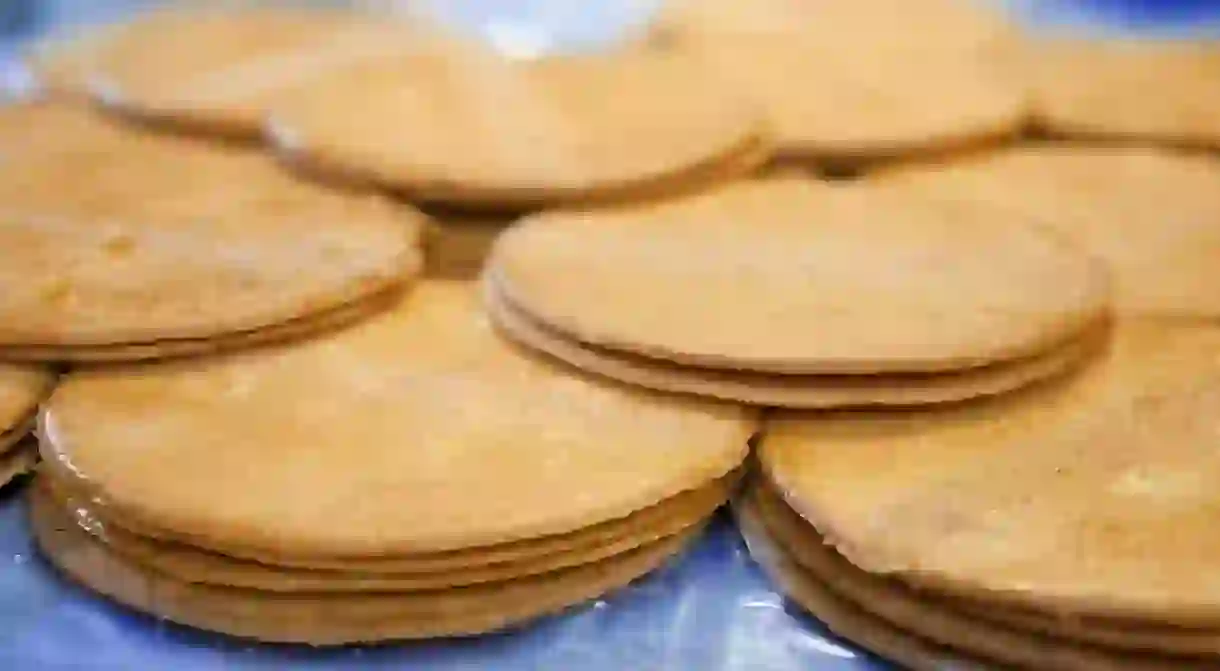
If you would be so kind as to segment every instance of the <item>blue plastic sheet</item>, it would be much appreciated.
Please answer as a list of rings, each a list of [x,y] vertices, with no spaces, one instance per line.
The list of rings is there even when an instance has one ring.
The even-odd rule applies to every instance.
[[[820,624],[787,603],[750,561],[728,518],[718,519],[696,545],[664,569],[607,598],[513,632],[471,639],[377,647],[316,650],[304,647],[254,645],[183,628],[116,607],[63,580],[38,557],[29,540],[21,497],[11,488],[0,495],[0,669],[22,671],[171,669],[181,671],[302,669],[307,670],[392,669],[540,671],[678,671],[867,671],[888,666],[829,634]],[[442,0],[435,3],[446,21],[477,31],[509,47],[546,51],[596,48],[644,24],[654,0]],[[1214,30],[1220,23],[1220,2],[1195,0],[1017,0],[1030,19],[1053,26],[1176,34]],[[103,16],[113,7],[147,4],[125,0],[113,4],[92,0],[79,6]]]

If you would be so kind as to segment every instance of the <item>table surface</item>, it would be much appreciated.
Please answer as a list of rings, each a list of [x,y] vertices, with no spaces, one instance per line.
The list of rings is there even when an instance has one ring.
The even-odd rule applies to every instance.
[[[750,561],[730,521],[720,518],[695,546],[669,566],[620,593],[515,632],[467,640],[380,647],[321,650],[288,646],[261,646],[196,632],[116,607],[64,581],[42,562],[31,546],[18,491],[0,492],[0,668],[16,671],[171,669],[184,671],[302,669],[312,670],[391,669],[542,671],[680,670],[733,671],[864,671],[887,666],[832,636],[818,623],[784,601]],[[645,23],[654,0],[449,0],[437,4],[446,20],[466,25],[500,42],[558,50],[601,45]],[[1214,29],[1220,22],[1220,0],[1080,0],[1072,3],[1016,0],[1030,18],[1045,24],[1173,34]],[[50,0],[20,26],[0,36],[0,64],[10,61],[18,44],[68,24],[111,18],[150,4],[136,0]]]

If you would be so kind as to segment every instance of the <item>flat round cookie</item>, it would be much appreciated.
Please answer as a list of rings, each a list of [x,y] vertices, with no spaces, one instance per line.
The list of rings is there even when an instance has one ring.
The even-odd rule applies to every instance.
[[[485,208],[530,209],[562,202],[635,198],[670,189],[672,181],[688,184],[704,173],[721,174],[726,164],[751,170],[767,160],[760,119],[691,59],[677,54],[634,52],[547,58],[530,61],[511,61],[483,46],[455,40],[434,41],[435,47],[327,73],[273,112],[272,138],[291,161],[313,170],[381,184],[418,200]]]
[[[279,595],[249,590],[181,583],[144,569],[113,554],[73,522],[36,488],[31,499],[32,528],[40,549],[55,566],[77,582],[121,604],[173,622],[225,634],[264,641],[326,645],[481,634],[514,626],[563,610],[621,587],[658,567],[682,549],[695,532],[677,535],[604,561],[531,578],[423,594]]]
[[[241,353],[226,358],[72,373],[41,414],[42,450],[57,478],[76,484],[139,528],[239,556],[252,551],[281,556],[364,558],[458,549],[561,533],[622,516],[722,477],[742,463],[755,426],[752,412],[727,405],[666,397],[573,377],[500,341],[482,314],[474,286],[431,281],[417,288],[395,309],[346,331],[288,348]]]
[[[1215,84],[1220,75],[1220,45],[1215,40],[1175,41],[1056,38],[1036,41],[1028,51],[1035,120],[1047,131],[1055,135],[1111,140],[1150,142],[1187,147],[1220,148],[1220,93]]]
[[[289,556],[247,548],[227,549],[226,556],[232,559],[282,568],[290,572],[298,570],[376,576],[452,573],[540,560],[547,557],[600,546],[619,544],[645,530],[660,528],[671,522],[675,509],[687,510],[704,503],[708,504],[736,486],[740,473],[735,472],[710,485],[680,493],[661,502],[618,518],[558,534],[454,550],[368,557]],[[88,507],[101,516],[102,520],[164,548],[174,546],[191,548],[188,541],[145,527],[126,519],[116,521],[113,511],[93,500]],[[41,481],[61,500],[79,500],[87,496],[61,480],[48,476]]]
[[[1009,362],[945,373],[873,375],[783,375],[697,368],[591,346],[568,339],[511,305],[493,287],[488,290],[487,310],[494,323],[509,338],[580,369],[647,388],[704,396],[764,406],[808,409],[883,405],[906,406],[957,401],[1006,392],[1062,373],[1085,362],[1104,342],[1108,331],[1105,324],[1086,329],[1086,333],[1038,355]]]
[[[917,3],[876,0],[853,2],[774,0],[758,3],[696,2],[685,13],[679,10],[671,28],[658,29],[668,47],[700,57],[714,73],[762,109],[782,157],[819,159],[838,164],[897,157],[915,153],[939,152],[993,142],[1014,136],[1027,118],[1027,93],[1014,65],[1016,52],[1007,22],[970,1],[932,0]],[[791,86],[794,73],[803,85]]]
[[[1124,650],[1108,650],[1005,627],[968,613],[951,608],[942,600],[913,591],[910,587],[858,569],[840,555],[798,515],[781,502],[778,496],[760,488],[752,492],[759,516],[771,535],[803,568],[842,598],[904,630],[949,647],[1020,668],[1161,670],[1173,660]],[[1187,668],[1218,668],[1202,662],[1194,664],[1178,661]]]
[[[1018,218],[997,215],[964,220],[950,207],[865,186],[830,186],[800,179],[779,178],[736,185],[709,194],[658,205],[593,212],[551,212],[529,217],[500,237],[489,265],[489,278],[511,304],[574,341],[694,366],[790,374],[939,372],[974,367],[1037,354],[1093,325],[1107,312],[1108,285],[1104,272],[1087,258]]]
[[[128,132],[123,140],[64,154],[61,160],[33,162],[0,184],[0,247],[14,251],[0,270],[0,347],[21,350],[145,346],[168,340],[195,340],[236,336],[328,313],[401,286],[420,271],[420,240],[424,219],[415,211],[373,196],[327,190],[286,176],[268,159],[250,152]],[[62,184],[80,185],[65,192]]]
[[[916,671],[991,671],[997,667],[990,660],[978,659],[932,642],[896,627],[839,596],[826,585],[807,572],[771,538],[769,532],[760,519],[753,503],[745,497],[734,501],[733,510],[751,557],[767,575],[779,585],[786,595],[819,620],[833,633],[889,660]]]
[[[1010,150],[977,158],[951,162],[932,170],[898,170],[877,175],[878,182],[950,201],[971,203],[993,211],[1026,217],[1054,230],[1107,263],[1114,277],[1116,307],[1121,314],[1207,318],[1220,317],[1220,297],[1214,289],[1220,279],[1215,260],[1220,253],[1220,192],[1220,167],[1212,157],[1190,156],[1150,148],[1037,146]]]
[[[760,465],[786,501],[861,568],[986,603],[1019,605],[1050,613],[1105,616],[1142,622],[1214,628],[1220,620],[1220,594],[1207,577],[1218,555],[1214,535],[1207,533],[1214,493],[1208,483],[1220,466],[1213,446],[1220,387],[1220,328],[1182,323],[1130,322],[1119,325],[1105,357],[1062,383],[1044,385],[982,403],[957,405],[918,413],[780,414],[772,419],[758,451]]]
[[[394,286],[386,290],[338,307],[266,327],[201,338],[167,338],[144,342],[106,345],[32,345],[0,346],[0,358],[13,362],[29,362],[50,361],[83,364],[98,364],[141,361],[216,354],[238,350],[277,344],[334,331],[379,313],[398,303],[402,298],[404,287]]]
[[[1189,628],[1145,622],[1134,622],[1104,618],[1061,617],[1026,609],[1000,607],[966,600],[951,600],[952,606],[977,618],[1015,629],[1049,636],[1073,642],[1109,647],[1119,650],[1158,653],[1169,655],[1191,657],[1215,657],[1220,654],[1220,630]]]
[[[331,66],[403,48],[397,38],[408,39],[411,32],[351,13],[267,8],[221,11],[164,10],[125,24],[102,29],[97,36],[84,35],[78,44],[61,44],[34,60],[34,72],[42,74],[51,90],[81,90],[106,104],[145,119],[166,122],[189,129],[227,136],[257,138],[261,133],[267,105],[278,94],[301,84]]]
[[[432,566],[407,566],[410,557],[398,558],[399,564],[414,571],[369,573],[359,570],[286,567],[274,564],[274,557],[257,561],[230,557],[181,543],[162,541],[145,537],[99,515],[99,508],[63,490],[45,477],[40,483],[63,510],[71,511],[78,525],[103,543],[113,553],[182,582],[239,587],[275,592],[405,592],[465,586],[514,579],[596,562],[666,538],[704,523],[727,498],[735,477],[682,494],[623,518],[568,534],[537,539],[529,550],[549,546],[550,552],[484,563],[497,552],[511,557],[512,549],[493,547],[481,557],[470,551],[462,558],[473,564],[444,566],[439,560]],[[388,558],[383,565],[396,561]]]

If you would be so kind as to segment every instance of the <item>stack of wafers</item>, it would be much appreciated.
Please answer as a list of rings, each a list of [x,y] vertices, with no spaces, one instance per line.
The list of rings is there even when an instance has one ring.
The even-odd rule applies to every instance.
[[[816,408],[871,405],[912,405],[959,400],[1004,392],[1069,370],[1104,340],[1109,304],[1107,273],[1084,255],[1023,219],[994,208],[975,208],[870,185],[832,186],[799,177],[786,176],[743,183],[702,196],[648,207],[599,212],[551,212],[525,220],[499,239],[486,274],[490,311],[506,336],[584,370],[643,386],[769,406]]]
[[[1116,329],[1114,341],[1100,361],[1062,383],[1040,386],[996,400],[908,414],[779,415],[770,423],[758,453],[761,474],[737,507],[753,553],[790,595],[838,632],[910,667],[930,669],[965,664],[1067,669],[1211,668],[1220,648],[1218,596],[1210,579],[1217,550],[1211,526],[1220,467],[1215,448],[1217,405],[1220,401],[1220,330],[1210,325],[1128,320]]]
[[[388,312],[339,333],[298,344],[213,358],[75,372],[64,378],[39,418],[45,472],[32,496],[34,532],[44,552],[74,579],[123,604],[173,621],[260,640],[326,644],[481,633],[513,625],[598,596],[651,571],[683,547],[730,494],[755,426],[750,412],[729,405],[664,397],[569,376],[502,343],[483,319],[474,286],[428,282]]]

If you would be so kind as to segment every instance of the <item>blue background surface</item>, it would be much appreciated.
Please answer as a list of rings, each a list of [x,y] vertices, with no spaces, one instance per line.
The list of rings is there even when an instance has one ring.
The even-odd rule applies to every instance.
[[[21,499],[12,488],[0,494],[0,669],[23,671],[170,669],[185,671],[301,669],[311,670],[392,669],[542,671],[682,670],[725,671],[860,671],[885,668],[883,664],[827,634],[820,624],[785,603],[749,560],[729,521],[720,518],[702,540],[673,564],[616,595],[512,633],[467,640],[371,648],[319,650],[297,647],[254,645],[193,631],[118,608],[61,580],[37,556],[29,542]],[[532,40],[553,49],[583,48],[605,43],[645,22],[653,0],[444,0],[444,18],[495,37]],[[1029,19],[1048,26],[1174,34],[1214,30],[1220,23],[1220,2],[1213,0],[1018,0]],[[0,64],[19,41],[68,21],[91,21],[118,15],[149,2],[77,0],[70,10],[19,13],[16,0],[0,0]]]

